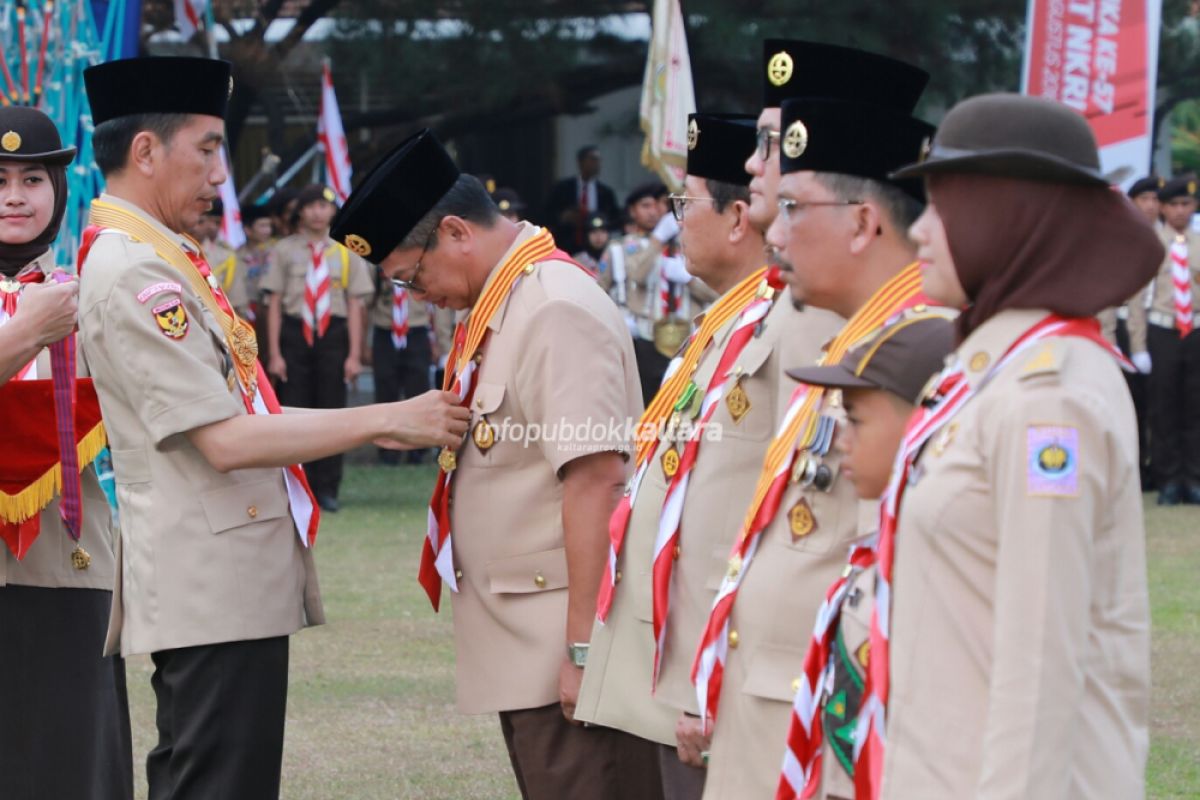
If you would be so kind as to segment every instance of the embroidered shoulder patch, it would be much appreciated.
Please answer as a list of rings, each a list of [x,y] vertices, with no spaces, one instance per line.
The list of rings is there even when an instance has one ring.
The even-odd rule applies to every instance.
[[[136,296],[139,303],[144,304],[149,300],[158,294],[169,293],[179,294],[183,291],[180,284],[172,282],[160,282],[146,287],[139,292]]]
[[[184,338],[188,330],[189,323],[184,305],[181,298],[177,296],[153,307],[153,315],[162,333],[169,338],[179,340]]]
[[[1077,428],[1058,426],[1030,426],[1027,430],[1027,492],[1030,496],[1073,497],[1078,496],[1079,456],[1079,437]]]

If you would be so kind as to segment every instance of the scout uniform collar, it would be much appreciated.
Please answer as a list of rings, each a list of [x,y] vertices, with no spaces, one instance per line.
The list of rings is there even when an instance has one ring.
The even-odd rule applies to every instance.
[[[181,247],[198,253],[198,245],[188,236],[171,230],[141,207],[127,200],[108,193],[102,193],[98,199],[102,202],[136,215],[162,235],[169,238]]]
[[[983,323],[958,346],[956,352],[961,360],[965,378],[975,391],[988,376],[995,365],[1018,339],[1040,320],[1045,318],[1050,312],[1043,309],[1008,309],[1000,312]],[[1024,368],[1040,369],[1036,358]],[[1043,364],[1045,370],[1056,369],[1058,362]]]
[[[516,237],[510,246],[501,257],[490,273],[480,293],[481,298],[498,277],[501,271],[500,267],[506,263],[515,251],[535,236],[544,230],[526,221],[522,221],[518,223],[519,229]],[[502,326],[506,311],[512,295],[511,291],[505,293],[494,313],[488,322],[488,328],[493,332],[499,332]]]

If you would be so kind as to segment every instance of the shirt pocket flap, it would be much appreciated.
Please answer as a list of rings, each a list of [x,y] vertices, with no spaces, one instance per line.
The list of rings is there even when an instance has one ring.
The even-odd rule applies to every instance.
[[[740,366],[742,376],[752,376],[762,367],[772,352],[772,346],[756,336],[748,341],[735,363],[735,369]]]
[[[488,415],[494,413],[503,402],[506,386],[502,383],[490,383],[480,382],[477,386],[471,404],[471,411],[477,414]]]
[[[288,513],[286,496],[279,485],[278,479],[265,479],[257,481],[242,483],[205,492],[200,495],[200,501],[212,533],[220,533],[239,527],[282,517]]]
[[[490,591],[495,594],[524,594],[565,588],[568,582],[565,548],[558,548],[491,561],[487,566]]]
[[[803,673],[804,652],[802,650],[777,646],[761,646],[754,654],[750,662],[743,688],[744,693],[757,697],[789,703],[793,701],[797,686],[796,681]]]
[[[150,482],[151,477],[148,459],[145,450],[138,448],[133,449],[111,450],[113,463],[114,479],[116,483],[125,485]]]

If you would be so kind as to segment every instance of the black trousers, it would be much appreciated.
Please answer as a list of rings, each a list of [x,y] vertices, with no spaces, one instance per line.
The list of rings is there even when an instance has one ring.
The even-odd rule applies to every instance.
[[[392,341],[390,328],[374,327],[372,347],[375,388],[375,402],[383,403],[416,397],[432,388],[429,369],[432,363],[432,349],[430,339],[430,329],[426,326],[410,327],[405,348],[397,350]],[[399,463],[401,453],[393,450],[379,449],[380,461],[391,464]],[[425,451],[409,451],[406,455],[410,463],[420,463]]]
[[[1177,331],[1156,325],[1148,325],[1148,345],[1153,365],[1148,386],[1151,438],[1151,463],[1159,489],[1170,482],[1200,487],[1200,330],[1194,331],[1181,340]]]
[[[7,800],[129,800],[133,793],[131,737],[124,662],[118,657],[101,657],[113,593],[104,590],[10,586],[0,587],[0,798]]]
[[[1143,492],[1155,488],[1155,483],[1150,462],[1150,435],[1147,390],[1148,376],[1138,372],[1126,372],[1124,376],[1134,405],[1138,430],[1139,462]],[[1118,346],[1127,357],[1131,355],[1131,347],[1126,320],[1117,319],[1116,338]]]
[[[304,339],[302,322],[299,318],[284,316],[280,336],[280,353],[286,363],[288,380],[279,384],[277,394],[281,404],[285,406],[328,409],[345,408],[347,404],[347,389],[344,377],[344,363],[349,354],[349,339],[346,318],[333,317],[325,335],[314,340],[311,348]],[[343,456],[339,454],[304,464],[311,488],[318,497],[325,496],[337,497],[343,470]]]
[[[635,337],[633,341],[640,382],[643,396],[644,404],[648,406],[660,387],[665,372],[670,363],[670,358],[662,355],[655,347],[652,341]]]
[[[156,723],[160,740],[146,758],[150,800],[276,800],[279,796],[286,704],[288,661],[288,637],[217,644],[161,651],[151,654],[156,669],[151,679],[157,702]]]

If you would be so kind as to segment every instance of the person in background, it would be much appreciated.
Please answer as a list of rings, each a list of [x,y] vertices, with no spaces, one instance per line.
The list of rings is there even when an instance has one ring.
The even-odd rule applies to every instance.
[[[220,199],[213,201],[211,208],[202,214],[199,222],[192,232],[193,237],[199,243],[207,261],[211,264],[214,277],[220,282],[222,289],[240,316],[246,319],[250,300],[244,273],[240,271],[237,255],[220,236],[221,226],[223,218],[223,205]]]
[[[237,250],[237,268],[243,277],[248,300],[245,317],[254,324],[259,347],[259,357],[266,366],[269,358],[269,341],[266,309],[260,287],[261,281],[271,249],[274,245],[273,227],[268,206],[264,204],[254,204],[242,208],[242,223],[246,240]]]
[[[259,288],[269,294],[269,371],[279,382],[277,391],[282,405],[303,408],[333,409],[346,407],[348,387],[360,374],[365,328],[365,307],[376,291],[370,267],[358,256],[330,238],[329,227],[336,209],[334,193],[327,186],[309,185],[297,195],[295,215],[297,233],[278,242],[272,250]],[[337,454],[306,464],[306,472],[322,510],[337,512],[343,457]]]
[[[587,243],[585,248],[574,254],[573,258],[593,272],[601,286],[606,292],[610,292],[613,286],[612,273],[608,251],[611,234],[608,221],[604,216],[597,214],[588,219]]]
[[[503,187],[491,192],[493,199],[501,215],[510,220],[516,222],[523,218],[526,209],[526,205],[514,189]]]
[[[576,155],[578,171],[576,176],[564,178],[551,188],[546,204],[545,217],[556,242],[568,252],[576,252],[584,248],[586,241],[586,222],[592,215],[598,213],[610,218],[616,218],[619,212],[615,194],[610,186],[600,181],[601,159],[599,149],[594,145],[588,145],[579,149]]]
[[[295,231],[295,222],[294,217],[299,190],[288,185],[277,189],[267,204],[270,211],[274,236],[277,240],[292,235]]]
[[[1165,183],[1158,193],[1163,221],[1157,231],[1168,252],[1140,302],[1131,301],[1128,325],[1132,357],[1141,372],[1149,372],[1147,394],[1149,415],[1151,468],[1158,493],[1158,505],[1200,504],[1200,416],[1195,412],[1196,400],[1200,395],[1200,288],[1200,236],[1191,225],[1197,206],[1195,177],[1182,176]]]

